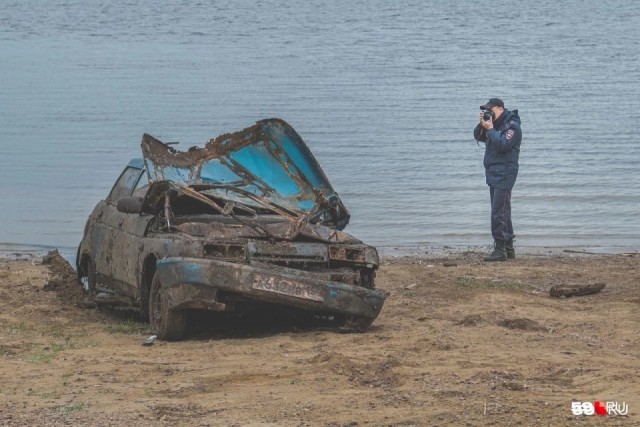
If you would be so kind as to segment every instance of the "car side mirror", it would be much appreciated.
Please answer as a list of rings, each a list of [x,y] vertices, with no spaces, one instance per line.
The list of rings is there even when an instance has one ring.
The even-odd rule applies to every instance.
[[[137,214],[142,213],[143,202],[143,198],[130,196],[131,197],[122,197],[118,199],[117,204],[117,209],[119,212],[126,213]]]

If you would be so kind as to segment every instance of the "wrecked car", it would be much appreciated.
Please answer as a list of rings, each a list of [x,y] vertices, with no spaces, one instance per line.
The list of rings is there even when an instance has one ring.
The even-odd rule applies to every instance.
[[[99,202],[89,216],[77,254],[77,272],[83,285],[99,304],[137,307],[149,320],[153,331],[160,339],[179,340],[187,334],[187,315],[193,310],[234,311],[259,307],[276,312],[290,307],[329,318],[344,330],[365,331],[379,314],[385,299],[384,292],[375,289],[374,280],[379,261],[377,250],[342,231],[349,222],[350,215],[307,146],[290,125],[279,119],[267,119],[239,132],[219,136],[203,146],[179,151],[147,134],[142,137],[142,157],[131,160],[115,183],[107,198]]]

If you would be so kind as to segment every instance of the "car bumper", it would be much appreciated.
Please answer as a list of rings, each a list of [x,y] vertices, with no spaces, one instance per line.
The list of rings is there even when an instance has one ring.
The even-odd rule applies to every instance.
[[[322,274],[297,270],[276,266],[257,266],[207,259],[175,257],[157,260],[157,273],[170,305],[175,308],[194,308],[221,309],[225,307],[217,301],[217,292],[225,291],[256,300],[281,304],[321,312],[335,313],[373,320],[377,317],[383,305],[385,296],[381,290],[369,289],[354,285],[326,280]]]

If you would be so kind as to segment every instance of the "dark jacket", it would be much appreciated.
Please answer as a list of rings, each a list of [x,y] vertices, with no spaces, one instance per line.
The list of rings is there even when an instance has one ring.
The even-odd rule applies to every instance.
[[[494,124],[494,128],[487,132],[479,122],[474,131],[474,136],[477,141],[482,141],[486,143],[484,162],[486,179],[486,183],[491,187],[508,190],[512,189],[516,180],[519,166],[518,162],[522,135],[520,118],[517,110],[510,111],[505,109],[503,113]]]

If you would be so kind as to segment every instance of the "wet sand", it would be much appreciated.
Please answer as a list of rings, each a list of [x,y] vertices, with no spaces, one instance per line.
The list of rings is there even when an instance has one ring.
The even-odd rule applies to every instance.
[[[602,425],[603,417],[571,414],[572,401],[611,401],[628,404],[628,416],[607,416],[607,425],[640,425],[640,278],[638,253],[599,254],[592,250],[554,248],[520,255],[513,261],[489,264],[482,262],[483,253],[473,250],[385,257],[376,284],[389,294],[381,315],[365,334],[341,334],[328,328],[277,324],[239,325],[222,318],[216,327],[200,328],[189,340],[141,345],[150,333],[148,325],[129,312],[89,308],[69,266],[62,263],[43,265],[38,257],[23,254],[0,264],[0,425],[385,425],[496,425]],[[549,287],[556,285],[575,285],[607,283],[598,294],[569,298],[550,298]]]

